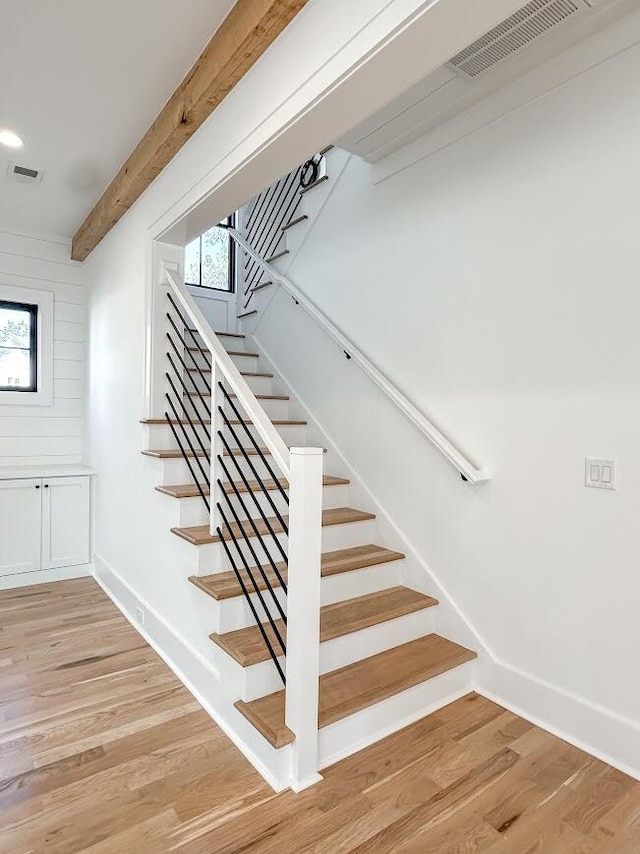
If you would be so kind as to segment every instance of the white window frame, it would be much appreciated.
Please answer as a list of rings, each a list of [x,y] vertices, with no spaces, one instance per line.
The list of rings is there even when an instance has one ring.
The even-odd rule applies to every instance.
[[[38,310],[37,335],[37,361],[36,365],[37,391],[0,391],[0,405],[24,405],[49,406],[53,404],[53,320],[54,296],[52,292],[38,290],[26,287],[17,287],[0,282],[0,300],[36,305]]]

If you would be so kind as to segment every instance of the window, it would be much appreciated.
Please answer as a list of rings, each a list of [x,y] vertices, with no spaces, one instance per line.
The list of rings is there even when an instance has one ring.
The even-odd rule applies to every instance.
[[[224,227],[214,226],[187,246],[185,250],[185,282],[189,285],[230,292],[235,291],[235,254],[229,234]],[[222,224],[233,227],[234,223],[234,217],[230,216]]]
[[[50,406],[53,402],[53,318],[54,298],[52,293],[25,287],[6,284],[0,281],[0,405],[23,405]]]
[[[0,391],[33,392],[38,391],[37,358],[37,329],[38,309],[37,305],[0,300]]]

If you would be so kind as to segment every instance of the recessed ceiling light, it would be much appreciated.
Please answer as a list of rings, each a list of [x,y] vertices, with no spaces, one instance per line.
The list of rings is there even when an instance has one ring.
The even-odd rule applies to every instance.
[[[14,132],[8,129],[0,129],[0,144],[12,148],[19,148],[23,146],[23,140]]]

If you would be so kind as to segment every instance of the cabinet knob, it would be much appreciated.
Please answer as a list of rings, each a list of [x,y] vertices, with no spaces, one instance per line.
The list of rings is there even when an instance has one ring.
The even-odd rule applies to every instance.
[[[47,489],[45,488],[49,488],[49,484],[47,483],[48,484],[44,484],[44,488]]]
[[[40,485],[35,485],[36,490],[37,489],[40,489]]]

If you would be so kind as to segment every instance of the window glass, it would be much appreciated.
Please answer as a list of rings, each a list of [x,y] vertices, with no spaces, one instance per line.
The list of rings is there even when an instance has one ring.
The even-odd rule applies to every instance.
[[[201,239],[197,238],[188,245],[185,250],[185,283],[199,285],[200,283],[200,267],[201,249],[200,247]]]
[[[218,226],[214,226],[187,246],[185,250],[185,280],[187,284],[226,291],[234,291],[234,269],[233,251],[230,238],[226,229]],[[225,223],[231,225],[233,220],[229,218]]]
[[[36,372],[36,338],[37,306],[10,302],[0,301],[0,391],[37,391]]]

